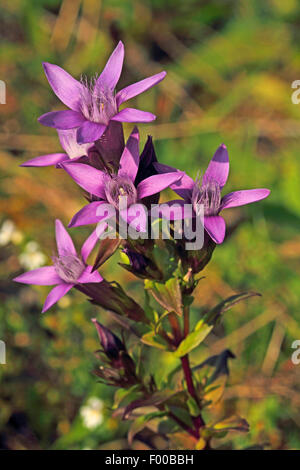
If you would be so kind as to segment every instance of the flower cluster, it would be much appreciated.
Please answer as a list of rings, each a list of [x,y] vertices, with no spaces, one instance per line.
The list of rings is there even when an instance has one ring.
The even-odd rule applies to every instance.
[[[192,293],[200,278],[198,274],[209,261],[215,247],[223,242],[226,234],[225,222],[220,213],[225,209],[260,201],[269,195],[269,189],[240,190],[222,196],[221,192],[227,181],[229,172],[229,160],[227,148],[223,143],[218,147],[202,177],[194,180],[183,171],[158,162],[151,137],[147,141],[141,154],[138,127],[134,127],[125,145],[122,122],[140,123],[153,121],[156,117],[152,113],[131,108],[118,109],[123,103],[154,86],[165,78],[166,73],[162,72],[128,86],[119,91],[115,91],[122,69],[124,57],[124,43],[119,42],[100,75],[89,80],[83,77],[79,82],[57,65],[45,63],[44,68],[47,79],[55,94],[70,109],[48,112],[39,118],[39,123],[56,129],[64,152],[40,156],[21,164],[28,167],[54,166],[65,171],[86,193],[87,204],[70,220],[69,227],[94,225],[93,230],[78,253],[69,234],[59,220],[55,222],[57,251],[53,258],[53,264],[16,276],[15,281],[26,284],[54,286],[45,301],[43,312],[47,310],[73,287],[88,296],[92,302],[111,312],[114,319],[123,318],[121,324],[130,329],[132,321],[144,324],[138,335],[144,344],[172,351],[181,360],[186,383],[192,420],[188,424],[167,411],[168,393],[165,401],[151,401],[150,396],[160,392],[154,382],[146,384],[136,371],[134,359],[127,351],[125,344],[111,331],[93,318],[103,350],[105,364],[96,373],[106,383],[124,388],[139,387],[146,405],[156,405],[159,413],[165,414],[197,440],[201,438],[201,430],[205,425],[201,413],[201,403],[205,403],[205,386],[194,382],[187,355],[206,337],[202,330],[204,324],[208,335],[222,312],[222,306],[205,316],[193,332],[189,332],[187,319],[182,333],[180,324],[183,314],[187,317]],[[164,311],[159,318],[156,310],[150,313],[128,296],[117,282],[106,282],[97,270],[119,247],[122,261],[121,265],[145,281],[145,287]],[[192,227],[201,214],[204,231],[203,246],[192,253],[187,252],[176,231],[176,222],[188,220]],[[148,239],[148,220],[154,205],[161,220],[168,220],[171,234],[169,241]],[[181,198],[159,204],[160,192],[169,187]],[[124,239],[121,235],[121,224],[135,229],[140,236]],[[103,236],[111,226],[114,214],[118,215],[115,239]],[[94,265],[87,264],[87,259],[97,244],[98,252]],[[165,327],[165,318],[170,320],[171,330]],[[229,306],[238,300],[229,300]]]

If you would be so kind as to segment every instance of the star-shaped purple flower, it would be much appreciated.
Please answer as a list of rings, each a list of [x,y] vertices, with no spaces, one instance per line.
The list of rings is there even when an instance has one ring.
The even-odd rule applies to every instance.
[[[174,205],[175,209],[172,217],[179,219],[184,216],[184,204],[192,205],[193,214],[197,216],[198,208],[200,204],[204,206],[204,227],[206,231],[215,243],[220,244],[224,241],[226,226],[223,217],[219,215],[222,210],[229,208],[236,207],[259,201],[269,196],[271,190],[265,189],[258,189],[235,191],[221,197],[221,190],[226,184],[229,172],[229,158],[226,146],[222,143],[217,150],[209,164],[207,169],[203,176],[202,181],[198,179],[195,181],[186,174],[178,181],[169,186],[184,200],[169,201],[168,206]],[[155,168],[162,173],[178,172],[178,170],[169,166],[158,163],[154,163]],[[164,211],[162,207],[161,212],[163,217]],[[165,215],[169,214],[167,209]]]
[[[55,286],[50,292],[47,297],[43,307],[42,314],[51,307],[73,287],[78,284],[93,283],[98,283],[102,281],[101,275],[96,271],[92,272],[92,266],[87,265],[86,261],[89,255],[96,243],[98,239],[96,231],[92,232],[83,245],[81,249],[81,256],[77,255],[72,239],[64,227],[60,220],[56,220],[56,238],[58,255],[53,258],[53,265],[39,268],[17,276],[14,281],[26,284],[44,285]]]
[[[89,150],[95,145],[92,143],[78,144],[76,138],[77,129],[75,127],[74,129],[62,130],[57,130],[58,134],[61,145],[65,152],[66,153],[58,153],[50,154],[39,156],[27,161],[19,166],[26,167],[43,167],[55,165],[70,160],[77,161],[83,157],[87,157]]]
[[[136,184],[135,182],[137,175],[140,161],[139,154],[139,132],[135,126],[127,142],[121,157],[120,162],[119,169],[117,174],[110,174],[84,164],[71,162],[63,163],[62,166],[76,182],[80,186],[92,195],[99,199],[92,202],[79,211],[73,218],[68,227],[72,227],[97,223],[101,220],[102,222],[112,216],[112,211],[107,211],[101,218],[97,213],[98,208],[103,204],[109,204],[113,211],[118,210],[120,206],[120,198],[127,198],[127,205],[122,212],[122,216],[128,223],[133,224],[132,217],[136,205],[143,202],[144,199],[163,190],[182,177],[184,173],[179,171],[175,173],[172,171],[168,173],[152,175]],[[146,213],[143,222],[143,227],[139,226],[141,231],[145,231],[146,217]],[[145,215],[141,213],[141,218]]]
[[[71,109],[67,110],[46,113],[38,119],[44,125],[63,130],[77,128],[77,143],[88,143],[97,141],[104,133],[110,121],[127,122],[151,122],[157,117],[151,113],[131,108],[126,108],[120,111],[118,109],[121,104],[147,90],[165,78],[166,72],[162,72],[126,87],[115,94],[115,89],[121,74],[124,57],[124,44],[120,41],[108,60],[101,74],[89,83],[85,81],[79,82],[58,66],[48,63],[43,64],[47,79],[54,92],[64,104]]]

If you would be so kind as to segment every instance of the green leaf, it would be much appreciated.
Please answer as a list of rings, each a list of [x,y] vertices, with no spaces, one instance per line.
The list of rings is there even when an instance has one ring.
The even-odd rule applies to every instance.
[[[161,336],[156,334],[155,331],[151,331],[141,336],[141,341],[145,344],[149,346],[155,347],[159,349],[166,350],[168,350],[168,343]]]
[[[209,325],[201,320],[196,326],[194,331],[187,335],[186,338],[182,340],[177,349],[173,354],[177,357],[181,357],[184,356],[201,344],[201,343],[207,336],[213,328],[213,325]]]
[[[163,308],[169,312],[175,312],[177,315],[182,316],[182,305],[183,307],[180,285],[178,278],[169,278],[164,284],[162,283],[151,281],[145,281],[145,288],[149,290],[155,299]]]
[[[152,396],[144,399],[144,398],[139,399],[135,400],[126,407],[123,414],[123,419],[126,419],[131,412],[136,409],[139,408],[150,406],[156,406],[167,401],[170,398],[178,393],[170,390],[165,390],[163,391],[159,391],[152,394]]]
[[[159,329],[159,327],[163,319],[171,313],[166,310],[167,311],[164,311],[162,315],[158,317],[156,322],[154,326],[154,330],[156,334],[158,333]]]
[[[167,412],[161,411],[157,411],[159,412],[154,412],[144,415],[140,416],[134,420],[134,421],[130,427],[128,434],[128,441],[131,446],[133,441],[133,440],[136,434],[140,432],[151,420],[162,417],[166,416]]]
[[[189,398],[187,401],[187,405],[190,412],[190,415],[194,417],[199,416],[200,412],[201,412],[198,405],[193,397],[189,396]]]
[[[234,295],[224,300],[211,310],[205,314],[203,318],[198,322],[194,329],[180,344],[177,349],[174,353],[176,357],[181,357],[187,354],[200,345],[218,322],[222,314],[234,305],[239,302],[253,296],[259,296],[260,294],[253,292],[245,292],[240,294]]]
[[[216,431],[221,432],[232,430],[234,430],[244,432],[248,432],[249,430],[249,425],[246,420],[238,416],[234,415],[230,417],[216,423],[211,427]]]
[[[221,315],[237,303],[251,297],[256,296],[261,296],[261,294],[254,292],[242,292],[244,293],[237,294],[229,297],[220,303],[212,309],[205,314],[203,320],[209,324],[217,324],[220,320]]]
[[[125,398],[128,404],[128,401],[134,400],[138,398],[140,394],[140,386],[141,385],[137,384],[128,389],[121,388],[117,390],[115,394],[114,399],[113,409],[117,409],[125,400]]]

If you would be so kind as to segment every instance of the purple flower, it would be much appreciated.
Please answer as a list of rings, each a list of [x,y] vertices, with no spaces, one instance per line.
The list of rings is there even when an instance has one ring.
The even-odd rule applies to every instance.
[[[204,205],[204,227],[206,231],[215,243],[219,244],[223,242],[225,235],[226,227],[224,219],[219,214],[223,209],[241,206],[261,200],[269,196],[271,190],[265,189],[257,189],[237,191],[228,194],[222,197],[221,192],[227,181],[229,170],[229,159],[226,145],[220,145],[209,164],[207,169],[203,176],[202,181],[198,179],[195,181],[185,174],[181,179],[170,186],[183,200],[170,201],[169,206],[176,204],[178,206],[178,210],[174,212],[174,217],[179,219],[182,218],[183,211],[179,206],[186,204],[191,204],[193,208],[193,213],[197,215],[199,204]],[[178,173],[177,169],[158,163],[154,163],[155,168],[162,173],[174,171]]]
[[[40,268],[33,270],[16,277],[14,281],[26,284],[45,285],[55,285],[48,295],[43,308],[42,313],[46,311],[62,297],[73,287],[78,284],[93,283],[99,283],[103,279],[97,271],[92,272],[92,266],[87,265],[86,261],[89,255],[98,239],[95,231],[90,235],[83,245],[81,251],[81,256],[79,257],[76,252],[72,239],[64,227],[60,220],[56,220],[56,238],[58,255],[53,258],[53,265]]]
[[[165,78],[166,72],[162,72],[126,87],[115,94],[115,88],[119,80],[122,69],[124,56],[124,44],[120,41],[110,57],[101,74],[89,83],[87,80],[77,81],[59,66],[47,63],[43,64],[46,75],[52,89],[64,104],[71,109],[67,110],[47,113],[38,119],[44,125],[60,129],[68,129],[77,128],[77,143],[86,143],[98,141],[104,133],[110,121],[129,122],[152,122],[156,117],[151,113],[131,108],[126,108],[120,111],[118,109],[121,104],[147,90]]]
[[[75,127],[74,129],[62,130],[58,130],[58,134],[61,145],[65,152],[66,153],[57,153],[39,156],[25,162],[20,166],[25,167],[42,167],[54,165],[70,160],[77,161],[83,157],[87,157],[89,150],[93,147],[94,143],[79,144],[77,143],[76,136],[77,129]]]
[[[92,195],[97,197],[99,201],[93,201],[78,212],[73,218],[69,226],[72,227],[96,223],[103,221],[111,217],[112,211],[106,211],[106,214],[100,217],[96,213],[99,207],[103,204],[109,203],[111,207],[118,210],[121,199],[127,197],[127,207],[122,210],[122,216],[127,222],[131,223],[130,208],[143,201],[143,199],[159,192],[168,187],[183,176],[183,172],[175,172],[153,175],[143,180],[136,184],[136,178],[139,166],[139,132],[135,126],[127,142],[121,157],[119,169],[117,174],[110,174],[83,164],[70,162],[61,164],[62,166],[76,182],[80,186]],[[144,231],[144,226],[139,229]]]

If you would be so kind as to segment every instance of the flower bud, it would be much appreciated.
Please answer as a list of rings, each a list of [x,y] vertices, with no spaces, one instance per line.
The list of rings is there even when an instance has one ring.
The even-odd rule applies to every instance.
[[[106,310],[110,310],[120,315],[125,316],[134,321],[142,321],[146,322],[148,321],[145,313],[141,306],[125,293],[121,286],[115,282],[111,283],[103,279],[103,282],[97,284],[93,283],[81,284],[76,285],[76,289],[77,289],[90,297],[92,303],[100,306]]]
[[[158,174],[157,170],[154,168],[153,163],[157,162],[157,159],[151,136],[148,136],[146,143],[140,157],[140,160],[138,172],[136,176],[135,183],[137,185],[143,180],[151,176]],[[143,202],[148,208],[152,204],[157,204],[159,200],[159,193],[148,197],[143,200]]]
[[[190,270],[194,274],[198,273],[203,270],[210,260],[212,256],[214,250],[216,246],[215,242],[212,240],[206,232],[204,232],[204,242],[202,248],[199,250],[185,250],[181,240],[177,244],[177,250],[183,266],[187,271]]]
[[[97,330],[100,342],[106,355],[109,359],[118,359],[120,351],[125,351],[125,347],[118,337],[112,333],[109,329],[100,324],[94,317],[91,321],[93,322]]]

